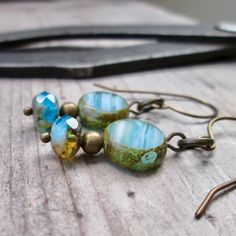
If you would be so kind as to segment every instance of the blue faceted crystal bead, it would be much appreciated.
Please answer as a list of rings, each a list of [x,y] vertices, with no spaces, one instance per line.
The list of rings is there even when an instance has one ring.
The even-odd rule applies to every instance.
[[[59,114],[59,104],[57,99],[56,96],[48,92],[44,91],[34,97],[32,102],[33,114],[35,122],[37,129],[40,133],[50,132],[51,128],[52,125],[57,118]]]
[[[79,122],[74,118],[68,115],[64,115],[56,120],[53,125],[51,131],[51,144],[54,151],[59,157],[63,159],[67,159],[72,157],[76,154],[79,149],[81,145],[81,139],[82,128]]]

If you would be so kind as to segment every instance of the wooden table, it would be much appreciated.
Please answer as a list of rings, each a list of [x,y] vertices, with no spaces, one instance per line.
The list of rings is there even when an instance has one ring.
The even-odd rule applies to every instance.
[[[202,219],[198,221],[194,219],[194,212],[209,190],[216,185],[235,177],[236,160],[235,155],[236,135],[234,123],[224,122],[216,126],[217,149],[213,152],[187,151],[177,155],[169,150],[165,162],[156,172],[145,174],[131,173],[113,165],[102,155],[95,157],[83,155],[81,150],[78,160],[71,164],[58,161],[51,149],[50,145],[41,143],[33,127],[33,120],[22,115],[23,106],[30,105],[33,95],[45,89],[57,95],[61,102],[68,101],[77,102],[80,96],[86,92],[96,90],[93,86],[93,82],[125,88],[148,89],[188,94],[203,98],[218,106],[222,114],[235,115],[236,62],[231,61],[161,70],[115,76],[92,80],[24,79],[0,79],[0,110],[1,118],[0,155],[1,159],[0,172],[0,235],[97,235],[101,236],[112,235],[182,235],[236,235],[236,209],[235,192],[231,191],[222,197],[216,199]],[[68,1],[0,2],[0,32],[52,26],[92,24],[164,24],[191,24],[195,21],[174,14],[162,9],[153,3],[134,1],[87,1]],[[168,111],[160,111],[141,116],[155,123],[167,134],[176,131],[184,132],[187,136],[194,137],[206,134],[206,124]],[[196,107],[189,104],[184,104],[186,108],[196,112]],[[125,97],[129,99],[141,97],[126,94]]]

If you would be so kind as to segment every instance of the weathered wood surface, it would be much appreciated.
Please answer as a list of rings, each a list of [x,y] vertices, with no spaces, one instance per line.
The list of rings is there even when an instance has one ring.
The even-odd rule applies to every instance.
[[[78,160],[72,164],[59,162],[48,144],[41,144],[34,130],[32,118],[22,116],[22,108],[30,103],[33,96],[39,91],[48,90],[57,95],[61,101],[77,101],[82,94],[96,89],[92,85],[94,81],[108,85],[115,85],[123,88],[152,89],[190,94],[209,100],[220,108],[222,114],[235,115],[236,62],[222,62],[215,64],[194,66],[111,77],[100,80],[83,80],[1,79],[0,84],[0,109],[1,117],[0,128],[1,132],[0,141],[0,235],[143,235],[236,235],[236,209],[235,192],[231,191],[222,198],[217,198],[207,211],[206,216],[197,222],[192,215],[210,188],[234,177],[236,162],[235,155],[236,135],[234,123],[223,123],[215,127],[218,148],[212,153],[189,151],[177,155],[170,151],[163,165],[155,173],[141,174],[130,173],[114,166],[102,154],[98,157],[85,156],[80,151]],[[136,23],[140,24],[155,23],[192,23],[189,19],[175,15],[146,2],[116,1],[103,1],[22,2],[0,3],[0,31],[5,32],[14,30],[56,25],[101,24]],[[155,123],[167,134],[174,131],[181,131],[190,136],[197,136],[206,134],[206,125],[195,120],[165,111],[150,113],[141,117]],[[189,104],[184,104],[186,108],[197,109]],[[127,93],[126,98],[135,98]]]

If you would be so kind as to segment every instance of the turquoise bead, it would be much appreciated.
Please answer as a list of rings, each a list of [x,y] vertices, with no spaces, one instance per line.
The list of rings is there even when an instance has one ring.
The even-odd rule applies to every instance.
[[[51,145],[54,151],[59,157],[63,159],[67,159],[73,157],[78,151],[81,145],[81,138],[82,128],[78,120],[70,116],[66,115],[64,115],[56,120],[53,125],[51,131]]]
[[[166,154],[167,149],[167,145],[165,137],[162,131],[152,124],[148,122],[140,120],[132,119],[125,119],[114,122],[108,126],[105,130],[104,135],[104,150],[107,155],[112,161],[125,168],[136,171],[144,171],[155,168],[160,165]]]
[[[129,114],[129,106],[126,100],[122,97],[116,94],[111,93],[107,92],[100,92],[92,92],[85,95],[80,99],[79,104],[79,115],[82,121],[83,125],[89,128],[96,129],[102,129],[114,121],[121,119],[127,118]]]
[[[59,114],[59,104],[57,99],[56,96],[48,92],[44,91],[34,97],[32,102],[33,114],[37,129],[40,133],[50,132],[51,127],[54,122],[57,118]]]

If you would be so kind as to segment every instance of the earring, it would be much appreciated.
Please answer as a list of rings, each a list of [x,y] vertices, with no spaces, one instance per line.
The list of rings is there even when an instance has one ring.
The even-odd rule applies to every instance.
[[[81,146],[86,153],[91,154],[98,153],[104,146],[104,151],[112,161],[125,168],[132,170],[142,171],[155,168],[161,163],[165,156],[168,147],[175,151],[181,151],[187,148],[199,147],[204,148],[211,144],[211,139],[200,138],[189,141],[183,133],[175,133],[166,138],[162,132],[156,126],[144,121],[132,119],[126,119],[131,112],[137,115],[155,109],[166,109],[168,108],[185,115],[198,118],[208,118],[216,115],[217,110],[214,106],[199,99],[192,97],[167,93],[160,93],[145,91],[137,91],[115,90],[121,92],[125,92],[154,94],[179,97],[192,100],[209,107],[213,110],[213,114],[209,115],[197,115],[185,112],[164,104],[164,99],[157,99],[144,103],[138,102],[134,102],[129,105],[127,101],[119,95],[107,92],[94,92],[84,95],[80,100],[78,106],[72,103],[64,103],[59,110],[59,104],[57,99],[53,94],[46,92],[41,93],[35,96],[32,103],[32,108],[25,108],[24,113],[28,115],[33,113],[36,122],[36,126],[40,133],[41,140],[46,143],[51,141],[51,144],[54,151],[60,158],[67,159],[75,156]],[[86,132],[82,135],[82,128],[79,121],[75,118],[79,115],[83,125],[98,129],[107,127],[104,132],[104,136],[96,132]],[[183,139],[178,142],[179,147],[175,147],[169,143],[167,144],[175,135]],[[137,111],[130,110],[130,106],[137,104]],[[111,89],[101,86],[102,88]]]
[[[78,104],[79,114],[83,126],[96,130],[103,129],[113,122],[117,120],[128,118],[130,112],[136,115],[140,115],[146,112],[156,109],[169,109],[178,113],[195,118],[210,119],[217,116],[218,112],[216,107],[213,105],[195,97],[185,95],[181,95],[170,93],[164,93],[148,91],[122,90],[118,89],[114,89],[96,84],[95,86],[114,92],[128,93],[151,94],[159,96],[167,96],[177,98],[183,98],[190,101],[198,103],[207,107],[212,110],[212,114],[208,115],[202,115],[189,113],[172,106],[166,104],[164,98],[153,99],[145,102],[135,101],[130,104],[122,97],[120,95],[109,92],[99,91],[88,93],[81,97]],[[136,109],[132,109],[133,106]]]

